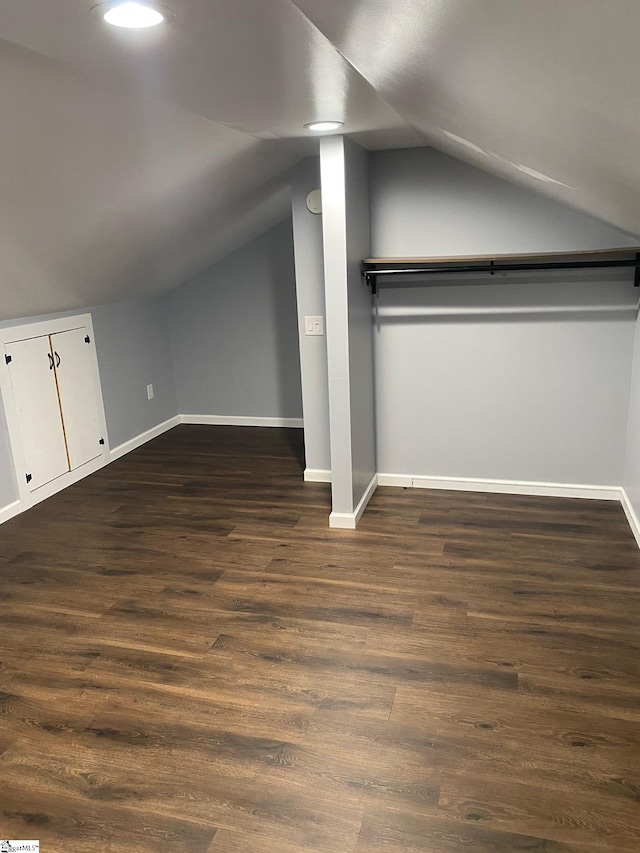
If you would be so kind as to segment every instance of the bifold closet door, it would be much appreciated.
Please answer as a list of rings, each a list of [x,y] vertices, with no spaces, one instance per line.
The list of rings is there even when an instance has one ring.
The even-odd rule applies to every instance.
[[[68,472],[69,466],[54,371],[54,357],[51,350],[49,335],[5,344],[5,354],[10,357],[9,370],[14,400],[21,434],[29,487],[32,491]]]
[[[50,335],[66,439],[71,471],[102,455],[101,438],[90,347],[85,340],[88,332],[84,327]]]

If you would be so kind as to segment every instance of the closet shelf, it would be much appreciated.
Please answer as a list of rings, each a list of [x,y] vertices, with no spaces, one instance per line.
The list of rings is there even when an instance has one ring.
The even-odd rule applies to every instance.
[[[380,277],[394,277],[412,275],[433,275],[483,273],[492,275],[498,272],[620,268],[631,268],[635,269],[634,286],[640,286],[640,246],[631,248],[589,251],[535,254],[487,255],[444,257],[421,257],[371,258],[363,260],[361,264],[362,275],[374,295],[380,286],[393,285],[394,281],[378,281]],[[430,282],[423,282],[427,287]]]

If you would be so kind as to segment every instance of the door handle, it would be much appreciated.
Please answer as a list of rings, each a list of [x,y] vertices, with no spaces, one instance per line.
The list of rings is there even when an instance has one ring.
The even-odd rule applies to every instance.
[[[56,363],[56,368],[60,366],[61,360],[61,359],[58,353],[56,352],[55,351],[55,356],[57,360]]]
[[[53,369],[54,365],[54,359],[51,353],[47,353],[48,357],[50,361],[50,370]]]

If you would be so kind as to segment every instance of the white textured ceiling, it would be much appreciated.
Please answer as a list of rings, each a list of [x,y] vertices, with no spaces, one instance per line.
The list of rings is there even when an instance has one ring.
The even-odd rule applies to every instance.
[[[274,181],[299,158],[295,147],[257,140],[168,105],[124,97],[67,74],[53,63],[9,44],[0,42],[0,185],[0,318],[42,313],[146,295],[172,288],[222,254],[286,215],[289,205],[285,179]]]
[[[316,118],[341,118],[346,132],[370,148],[432,144],[494,173],[553,195],[631,232],[640,233],[639,98],[635,72],[640,65],[635,36],[640,27],[640,4],[632,0],[302,0],[169,0],[177,18],[170,25],[138,33],[110,28],[89,13],[92,0],[1,0],[0,15],[0,319],[159,293],[175,286],[288,213],[288,168],[316,147],[301,125]],[[549,175],[556,183],[537,180],[526,169]]]
[[[640,4],[635,0],[345,0],[293,0],[388,103],[421,134],[424,141],[495,174],[546,193],[635,234],[640,234],[640,53],[638,43]],[[542,182],[527,171],[540,172],[554,181]]]

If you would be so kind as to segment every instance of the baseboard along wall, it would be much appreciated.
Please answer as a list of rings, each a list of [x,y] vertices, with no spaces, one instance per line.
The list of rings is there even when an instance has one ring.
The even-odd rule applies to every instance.
[[[304,423],[302,418],[264,417],[226,416],[212,415],[183,414],[179,416],[181,423],[190,424],[213,425],[254,426],[261,427],[302,428]]]
[[[632,532],[637,543],[640,549],[640,521],[637,516],[630,501],[625,489],[621,487],[620,492],[620,496],[621,504]]]
[[[16,500],[4,507],[0,508],[0,524],[10,520],[12,518],[22,512],[22,505],[20,500]]]
[[[343,513],[331,512],[329,518],[329,527],[340,529],[355,529],[364,511],[375,491],[378,484],[378,475],[374,475],[368,485],[362,497],[358,503],[354,511],[350,513]]]
[[[432,489],[470,491],[538,496],[566,497],[605,500],[621,500],[621,487],[583,484],[572,484],[549,482],[467,478],[378,473],[378,485],[389,486]]]
[[[109,462],[112,462],[131,452],[181,423],[223,425],[275,427],[288,427],[299,428],[303,427],[303,418],[291,418],[228,416],[204,415],[175,415],[114,448],[109,451]],[[24,511],[20,500],[16,500],[4,507],[0,507],[0,525]],[[327,475],[330,483],[330,472],[317,472]]]
[[[613,500],[620,502],[637,543],[640,548],[640,522],[623,487],[581,484],[470,478],[434,477],[401,474],[379,473],[373,477],[353,513],[330,513],[329,526],[333,528],[355,529],[377,486],[470,491],[540,496],[566,497],[586,499]],[[110,450],[110,462],[118,459],[181,423],[198,424],[302,428],[303,418],[289,418],[199,415],[186,414],[174,416]],[[331,483],[331,471],[323,469],[304,469],[304,481]],[[22,505],[18,499],[0,508],[0,525],[22,512]]]
[[[159,424],[110,450],[110,459],[113,461],[127,454],[179,424],[182,419],[177,415]]]
[[[159,424],[111,450],[111,462],[119,458],[181,423],[190,424],[280,427],[303,427],[303,420],[299,418],[274,418],[242,417],[207,415],[177,415]]]
[[[304,480],[308,482],[312,482],[331,483],[332,479],[331,470],[321,469],[312,469],[306,468],[304,471]]]

